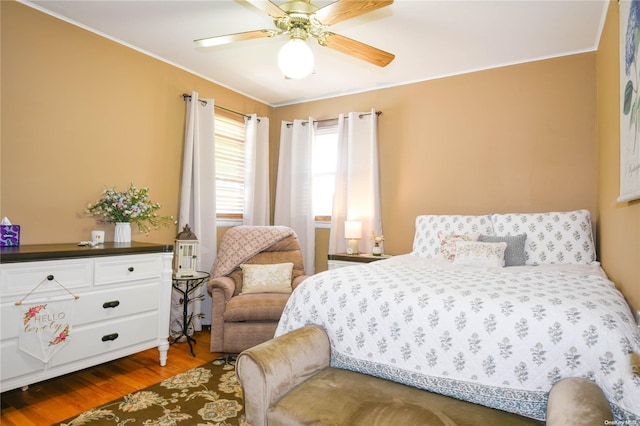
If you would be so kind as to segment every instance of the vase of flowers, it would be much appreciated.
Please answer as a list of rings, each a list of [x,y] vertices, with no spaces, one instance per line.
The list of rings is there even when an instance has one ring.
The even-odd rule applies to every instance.
[[[380,244],[384,241],[384,239],[383,235],[377,236],[372,230],[372,236],[369,238],[374,242],[374,246],[372,250],[372,255],[377,256],[381,256],[382,254],[382,249]]]
[[[114,242],[131,242],[131,223],[135,223],[140,233],[147,235],[153,229],[157,229],[161,226],[166,226],[173,222],[173,216],[161,216],[156,213],[161,208],[160,204],[151,202],[149,198],[149,187],[137,188],[132,183],[126,191],[118,191],[114,188],[108,188],[104,190],[101,197],[93,204],[89,203],[85,209],[86,213],[97,218],[98,223],[115,223]]]

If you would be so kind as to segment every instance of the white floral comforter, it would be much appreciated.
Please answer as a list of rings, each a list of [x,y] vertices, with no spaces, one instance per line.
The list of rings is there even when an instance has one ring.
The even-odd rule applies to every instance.
[[[495,408],[541,420],[545,418],[547,394],[553,384],[562,378],[574,376],[589,378],[601,387],[609,400],[618,424],[640,424],[640,377],[632,374],[629,354],[633,351],[640,353],[640,332],[622,295],[606,277],[598,265],[557,265],[487,269],[458,267],[452,264],[405,255],[373,263],[331,270],[310,277],[293,292],[275,334],[280,335],[307,324],[319,324],[327,330],[332,346],[332,365],[377,376]]]

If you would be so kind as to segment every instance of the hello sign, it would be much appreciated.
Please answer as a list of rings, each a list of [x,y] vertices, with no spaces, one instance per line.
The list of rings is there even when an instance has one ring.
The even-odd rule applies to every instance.
[[[44,303],[25,305],[20,305],[20,309],[22,321],[19,336],[19,349],[47,363],[53,355],[65,346],[69,339],[71,332],[71,322],[74,299],[70,300],[50,301]]]

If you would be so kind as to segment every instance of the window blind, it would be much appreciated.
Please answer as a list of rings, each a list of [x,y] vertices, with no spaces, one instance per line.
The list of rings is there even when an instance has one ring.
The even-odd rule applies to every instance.
[[[216,203],[217,217],[223,219],[237,219],[242,217],[244,202],[244,150],[245,128],[244,122],[240,122],[220,115],[216,115],[215,122],[216,186]]]

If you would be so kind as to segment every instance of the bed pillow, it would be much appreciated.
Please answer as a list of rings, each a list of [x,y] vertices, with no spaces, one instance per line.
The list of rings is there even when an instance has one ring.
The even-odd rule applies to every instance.
[[[477,216],[465,215],[421,215],[416,217],[416,228],[414,237],[412,254],[416,256],[427,258],[440,258],[440,234],[462,234],[475,233],[487,235],[495,235],[489,215],[481,215]]]
[[[526,265],[525,246],[527,235],[525,234],[518,234],[520,235],[506,236],[495,236],[481,235],[478,241],[492,243],[501,242],[505,242],[507,245],[504,255],[505,266],[521,266]]]
[[[592,235],[592,228],[589,211],[585,210],[577,210],[569,212],[558,212],[523,214],[516,213],[508,214],[492,214],[491,218],[495,231],[495,235],[501,236],[516,235],[526,232],[527,236],[525,247],[526,265],[549,264],[587,264],[596,261],[595,247]]]
[[[460,265],[486,267],[503,267],[505,262],[505,251],[507,248],[507,242],[495,242],[465,241],[461,241],[456,244],[456,254],[453,263]]]
[[[459,242],[477,241],[480,234],[476,233],[462,234],[449,234],[445,235],[441,233],[439,234],[440,242],[440,255],[446,260],[452,261],[455,259],[457,251],[457,246]]]
[[[273,264],[241,264],[240,266],[243,272],[243,284],[241,294],[262,293],[292,293],[291,283],[292,279],[293,262]]]

